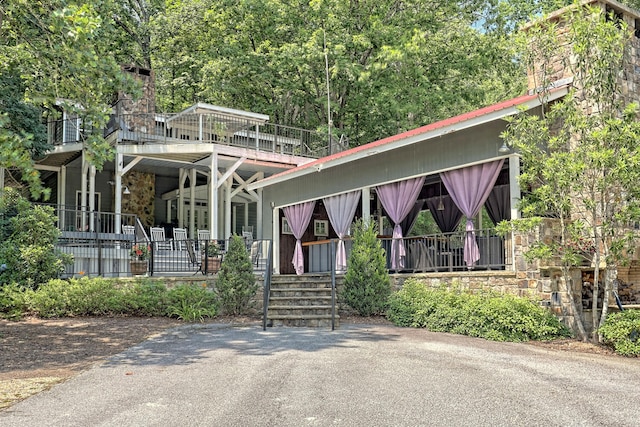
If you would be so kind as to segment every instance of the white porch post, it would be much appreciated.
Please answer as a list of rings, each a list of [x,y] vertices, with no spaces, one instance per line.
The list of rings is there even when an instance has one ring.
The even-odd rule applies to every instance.
[[[190,169],[190,208],[189,229],[190,231],[195,229],[195,225],[196,205],[195,201],[196,183],[196,169]]]
[[[370,187],[366,187],[361,190],[362,219],[364,223],[368,224],[371,220],[370,205]]]
[[[263,190],[264,189],[260,188],[256,191],[258,196],[256,210],[256,220],[257,224],[256,231],[256,238],[261,239],[264,237],[263,232]],[[258,179],[260,180],[264,178],[264,174],[265,173],[261,172]]]
[[[89,168],[89,165],[86,159],[84,151],[82,153],[82,160],[81,183],[81,200],[80,204],[81,216],[81,220],[80,225],[81,231],[85,231],[87,226],[87,215],[86,217],[87,209],[87,184]]]
[[[91,165],[89,169],[89,201],[90,223],[90,231],[96,231],[96,223],[95,225],[96,218],[95,213],[96,209],[95,202],[95,190],[96,168],[94,165]]]
[[[232,197],[232,187],[233,177],[229,177],[225,183],[225,196],[224,219],[225,228],[224,231],[224,238],[226,239],[231,237],[231,214],[232,208],[231,210],[232,205],[231,201]]]
[[[115,176],[114,178],[115,182],[114,186],[115,196],[115,233],[121,233],[121,229],[122,197],[122,179],[123,159],[123,155],[120,153],[116,153],[115,162]]]
[[[60,167],[58,178],[58,202],[60,209],[58,213],[59,217],[60,230],[66,230],[66,222],[65,218],[66,214],[66,166],[64,165]]]
[[[278,274],[280,270],[279,244],[280,242],[280,231],[279,208],[272,208],[272,216],[273,234],[272,232],[273,240],[272,249],[273,271]]]
[[[210,234],[212,239],[218,239],[218,160],[217,153],[212,153],[210,157],[210,171],[208,191],[209,191],[208,200],[209,210],[208,208]]]
[[[258,150],[259,150],[259,126],[260,125],[256,124],[255,129],[255,149]]]
[[[243,224],[244,226],[248,226],[249,224],[249,207],[250,203],[249,202],[245,202],[244,205],[244,213]]]
[[[178,213],[177,211],[178,223],[179,227],[184,227],[184,184],[186,177],[184,168],[179,168],[179,177],[178,196],[177,207]]]
[[[521,192],[519,184],[520,166],[520,160],[518,155],[514,154],[509,157],[509,174],[510,196],[510,207],[511,211],[510,218],[511,220],[520,218],[520,212],[517,206],[519,204],[521,196]]]

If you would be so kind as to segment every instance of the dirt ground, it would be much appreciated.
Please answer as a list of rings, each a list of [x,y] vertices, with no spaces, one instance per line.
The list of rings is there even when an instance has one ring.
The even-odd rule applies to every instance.
[[[0,411],[21,400],[61,382],[102,361],[167,329],[184,324],[180,321],[166,318],[96,317],[92,318],[76,318],[48,319],[30,318],[17,322],[0,320]],[[557,341],[531,344],[559,350],[603,354],[613,354],[609,349],[580,341],[566,339]],[[383,317],[363,318],[356,316],[343,316],[340,323],[391,324]],[[237,323],[253,323],[260,324],[260,318],[235,317],[233,318],[216,318],[214,322]]]

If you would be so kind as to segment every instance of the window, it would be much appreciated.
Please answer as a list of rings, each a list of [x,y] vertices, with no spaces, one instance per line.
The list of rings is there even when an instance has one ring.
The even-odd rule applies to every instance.
[[[328,221],[326,220],[314,220],[314,235],[317,236],[328,236]]]
[[[292,235],[293,233],[289,225],[286,217],[283,217],[282,220],[281,234],[288,234]]]

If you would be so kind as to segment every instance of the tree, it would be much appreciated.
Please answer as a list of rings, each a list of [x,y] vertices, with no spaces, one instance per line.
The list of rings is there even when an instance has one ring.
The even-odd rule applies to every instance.
[[[98,14],[95,7],[85,2],[78,3],[72,0],[47,0],[35,3],[27,0],[16,0],[0,5],[0,75],[18,79],[14,84],[23,90],[22,99],[15,99],[10,103],[3,102],[0,106],[0,115],[4,116],[0,131],[0,138],[5,144],[0,145],[0,167],[15,167],[21,170],[23,178],[29,183],[34,196],[43,190],[37,183],[38,174],[29,158],[39,144],[40,125],[32,121],[19,123],[11,113],[12,107],[20,103],[36,108],[43,108],[50,112],[55,119],[55,104],[80,118],[85,127],[82,141],[89,161],[99,169],[112,154],[112,149],[104,140],[102,132],[93,130],[103,128],[106,124],[114,94],[121,90],[134,94],[138,93],[134,82],[123,73],[114,57],[109,39],[99,37],[107,19]]]
[[[241,314],[245,313],[257,291],[258,287],[252,266],[250,256],[245,245],[244,238],[233,234],[229,242],[229,247],[227,252],[224,256],[222,265],[216,281],[215,289],[221,304],[222,310],[227,314]]]
[[[344,302],[363,316],[369,316],[382,313],[386,310],[391,290],[391,284],[387,269],[385,252],[377,238],[377,228],[374,222],[366,223],[359,219],[353,226],[353,245],[347,263],[347,271],[344,278],[344,284],[341,296]]]
[[[503,136],[520,154],[525,171],[521,176],[521,185],[531,191],[523,198],[522,211],[530,225],[536,215],[551,216],[559,220],[558,240],[538,243],[530,255],[538,258],[554,256],[561,258],[565,284],[570,284],[569,269],[586,256],[594,265],[593,339],[597,340],[598,326],[604,323],[617,267],[628,261],[635,246],[636,233],[628,227],[631,221],[639,220],[640,153],[636,142],[640,136],[637,106],[622,95],[620,77],[632,34],[624,23],[591,7],[575,7],[567,19],[567,46],[574,61],[564,63],[574,75],[573,89],[569,95],[539,116],[520,115],[512,121]],[[544,89],[540,95],[543,99],[548,92],[547,77],[553,58],[552,49],[557,49],[556,28],[534,28],[538,49],[530,49],[525,53],[530,67],[535,67]],[[605,294],[602,312],[598,314],[598,286],[601,262],[605,265]],[[572,292],[568,287],[567,292],[576,313]],[[580,333],[585,334],[580,319],[576,318]]]
[[[0,264],[4,264],[6,268],[0,275],[0,285],[15,283],[25,287],[35,288],[51,279],[56,278],[64,271],[66,265],[72,261],[70,255],[60,253],[56,251],[54,245],[60,233],[55,223],[56,219],[51,207],[33,205],[11,188],[6,188],[0,200]]]
[[[158,81],[158,101],[161,109],[170,110],[201,101],[269,114],[273,122],[326,131],[330,119],[334,134],[345,133],[355,146],[522,93],[524,74],[513,59],[513,52],[503,32],[483,31],[478,24],[480,13],[490,8],[490,2],[480,0],[467,2],[415,0],[400,2],[390,0],[350,2],[327,0],[312,2],[283,2],[279,0],[246,0],[241,2],[199,0],[173,2],[166,12],[154,21],[153,49]],[[328,63],[331,117],[327,116],[327,91],[325,53]]]

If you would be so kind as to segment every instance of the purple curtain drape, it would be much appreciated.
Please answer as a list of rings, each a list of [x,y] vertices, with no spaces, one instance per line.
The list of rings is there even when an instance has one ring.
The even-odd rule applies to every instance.
[[[495,186],[489,195],[484,205],[487,211],[487,213],[494,225],[501,221],[510,219],[510,185],[498,185],[500,186]]]
[[[413,207],[404,219],[400,223],[401,228],[404,236],[408,235],[412,229],[419,215],[423,208],[425,203],[425,199],[420,199],[415,202]]]
[[[297,275],[300,275],[304,273],[304,259],[301,242],[301,239],[310,221],[315,205],[315,201],[284,207],[283,212],[296,239],[296,244],[292,261],[295,270]]]
[[[445,209],[441,211],[437,210],[437,208],[439,201],[439,197],[430,198],[426,200],[426,205],[439,228],[444,233],[450,233],[454,231],[458,225],[463,215],[462,213],[448,195],[443,195],[442,197],[443,205]]]
[[[347,193],[325,198],[323,198],[324,204],[331,224],[339,238],[336,256],[336,272],[342,272],[346,271],[347,261],[345,245],[343,239],[346,234],[353,219],[360,197],[361,193],[357,191]]]
[[[478,213],[481,207],[486,200],[494,185],[501,169],[504,159],[496,161],[441,173],[441,178],[449,194],[458,207],[466,217],[466,232],[464,248],[464,259],[468,268],[472,268],[475,263],[480,258],[478,246],[475,237],[475,231],[473,219]]]
[[[425,176],[417,178],[411,179],[384,185],[376,187],[376,191],[385,210],[394,224],[393,237],[391,248],[391,265],[392,269],[404,268],[404,260],[406,253],[402,240],[403,237],[400,223],[412,209],[419,195],[424,183]]]

